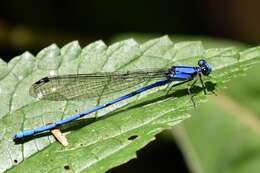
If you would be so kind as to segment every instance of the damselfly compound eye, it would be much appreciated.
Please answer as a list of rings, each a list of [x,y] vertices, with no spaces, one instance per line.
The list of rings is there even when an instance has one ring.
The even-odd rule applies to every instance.
[[[206,63],[207,62],[203,59],[200,59],[198,62],[199,67],[200,66],[204,66]]]

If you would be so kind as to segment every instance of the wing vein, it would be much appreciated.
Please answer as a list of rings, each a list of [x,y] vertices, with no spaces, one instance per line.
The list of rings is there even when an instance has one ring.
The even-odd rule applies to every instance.
[[[128,72],[103,72],[88,74],[75,74],[63,75],[51,77],[46,77],[36,82],[31,86],[30,91],[31,96],[43,99],[52,100],[76,100],[86,98],[98,97],[127,89],[132,87],[137,86],[143,82],[166,77],[167,72],[165,70],[157,69],[149,69],[151,70]]]

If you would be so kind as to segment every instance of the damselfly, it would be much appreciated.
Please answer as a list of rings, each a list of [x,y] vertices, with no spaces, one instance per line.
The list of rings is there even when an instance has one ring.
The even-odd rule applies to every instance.
[[[211,66],[207,64],[205,60],[202,59],[198,61],[198,66],[173,66],[166,70],[156,70],[125,72],[104,72],[88,74],[76,74],[56,76],[43,78],[32,85],[30,89],[30,95],[38,98],[52,100],[66,100],[83,98],[98,97],[108,94],[124,90],[150,80],[153,79],[157,79],[155,82],[140,88],[122,96],[88,110],[68,117],[49,124],[29,130],[25,130],[14,135],[14,141],[46,131],[54,129],[60,126],[82,117],[86,116],[99,110],[110,106],[116,103],[134,96],[150,89],[168,84],[174,81],[181,82],[195,81],[188,87],[188,93],[191,94],[190,88],[199,80],[205,92],[206,92],[204,82],[203,84],[202,76],[208,76],[212,70]]]

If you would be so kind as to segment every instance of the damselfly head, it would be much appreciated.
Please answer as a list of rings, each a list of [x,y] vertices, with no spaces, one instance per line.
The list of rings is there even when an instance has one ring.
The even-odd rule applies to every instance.
[[[208,64],[207,64],[206,60],[202,59],[201,58],[198,62],[198,64],[200,68],[202,74],[206,76],[207,76],[211,73],[212,69],[210,65]]]

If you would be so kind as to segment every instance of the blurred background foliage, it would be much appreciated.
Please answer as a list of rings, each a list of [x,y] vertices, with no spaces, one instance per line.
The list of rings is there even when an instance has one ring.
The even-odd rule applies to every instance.
[[[151,33],[159,35],[171,34],[194,35],[199,35],[215,37],[219,37],[236,40],[252,44],[258,43],[260,39],[259,31],[260,27],[259,19],[260,13],[259,9],[260,1],[256,0],[251,0],[247,1],[241,0],[220,0],[216,1],[212,0],[181,0],[183,1],[173,0],[150,1],[142,0],[131,0],[126,1],[114,0],[108,1],[94,0],[56,1],[47,0],[43,1],[38,1],[28,0],[24,1],[12,0],[2,0],[0,7],[0,55],[6,59],[23,52],[25,50],[30,50],[35,53],[44,47],[54,42],[61,46],[72,40],[78,40],[84,45],[95,40],[101,39],[107,42],[113,37],[118,34],[127,33]]]
[[[175,41],[192,40],[201,40],[206,48],[235,46],[241,49],[259,44],[260,40],[260,0],[220,0],[216,1],[212,0],[173,0],[149,1],[141,0],[121,1],[117,0],[105,1],[97,0],[53,1],[49,0],[41,1],[34,1],[2,0],[0,7],[0,57],[7,62],[13,57],[22,53],[27,50],[35,54],[43,48],[55,42],[61,46],[73,40],[79,40],[82,46],[96,40],[102,39],[108,44],[124,39],[133,37],[139,42],[167,34]],[[157,139],[138,152],[138,158],[109,171],[114,172],[187,172],[213,173],[222,172],[244,172],[248,173],[260,171],[260,123],[259,119],[260,111],[260,82],[258,74],[260,66],[258,65],[251,69],[246,76],[231,81],[226,92],[218,92],[218,97],[210,97],[210,102],[194,110],[193,117],[171,130],[166,131],[157,136]]]

